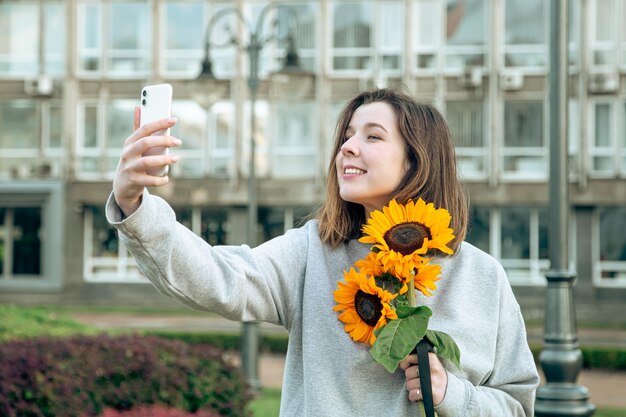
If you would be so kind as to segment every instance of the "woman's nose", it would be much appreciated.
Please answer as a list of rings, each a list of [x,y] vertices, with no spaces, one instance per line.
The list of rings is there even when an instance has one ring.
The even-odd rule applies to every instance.
[[[345,140],[345,141],[341,147],[341,150],[342,154],[346,155],[350,155],[354,156],[358,155],[358,147],[356,135],[353,135]]]

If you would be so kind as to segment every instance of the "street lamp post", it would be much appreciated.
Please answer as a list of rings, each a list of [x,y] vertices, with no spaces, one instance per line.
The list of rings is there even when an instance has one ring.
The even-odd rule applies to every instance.
[[[213,73],[210,52],[211,46],[223,46],[234,45],[240,47],[247,53],[249,60],[249,72],[247,81],[250,97],[250,135],[249,144],[250,152],[248,170],[247,243],[251,248],[257,245],[258,205],[256,167],[256,113],[255,108],[260,83],[259,72],[260,54],[265,45],[272,39],[282,40],[273,36],[263,37],[262,26],[268,15],[269,11],[278,7],[276,3],[270,3],[262,9],[254,26],[250,26],[239,9],[235,7],[226,8],[215,13],[207,25],[205,39],[205,53],[201,72],[191,87],[194,98],[202,105],[208,108],[225,94],[224,84],[217,80]],[[242,326],[242,342],[241,346],[242,368],[252,388],[257,391],[261,387],[258,372],[259,327],[257,322],[244,322]],[[284,67],[278,72],[282,77],[281,82],[288,84],[298,84],[306,87],[300,91],[305,94],[313,79],[313,74],[300,69],[298,56],[295,49],[293,36],[290,30],[285,40],[288,45],[288,49]],[[227,45],[211,45],[210,34],[216,23],[225,16],[233,13],[247,29],[248,36],[248,43],[243,43],[234,35]],[[295,17],[288,13],[289,18]]]
[[[544,347],[540,355],[540,361],[547,383],[538,389],[534,413],[538,417],[548,417],[591,416],[595,410],[595,405],[588,403],[589,393],[585,387],[575,383],[582,366],[582,356],[576,332],[575,309],[572,289],[576,275],[569,267],[568,226],[569,200],[569,189],[567,156],[567,91],[568,73],[567,0],[551,0],[550,5],[550,62],[549,85],[550,133],[550,225],[549,234],[550,270],[546,275],[547,283],[544,336]]]

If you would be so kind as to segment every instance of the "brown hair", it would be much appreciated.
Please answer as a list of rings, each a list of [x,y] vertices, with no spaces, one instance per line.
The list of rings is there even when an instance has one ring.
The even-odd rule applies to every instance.
[[[454,147],[450,131],[444,118],[432,105],[418,102],[409,95],[393,89],[377,89],[361,93],[347,103],[339,117],[335,131],[335,141],[332,155],[337,155],[344,141],[344,135],[356,109],[362,105],[377,102],[384,102],[391,106],[396,116],[399,131],[406,142],[407,154],[410,166],[394,194],[394,198],[400,203],[421,198],[428,203],[433,202],[436,208],[446,208],[452,217],[450,228],[454,229],[455,239],[448,245],[455,251],[465,238],[468,219],[468,211],[466,199],[457,171],[457,164]],[[320,240],[334,247],[351,239],[360,237],[362,225],[366,222],[365,211],[361,205],[345,201],[340,197],[336,166],[334,158],[330,161],[326,186],[326,198],[315,215],[319,222]]]

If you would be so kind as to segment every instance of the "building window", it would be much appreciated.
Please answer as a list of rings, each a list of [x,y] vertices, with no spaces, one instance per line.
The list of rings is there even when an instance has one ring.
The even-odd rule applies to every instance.
[[[118,163],[124,141],[132,131],[132,117],[134,107],[137,103],[133,100],[121,100],[105,101],[85,100],[79,103],[76,160],[76,170],[77,176],[86,179],[112,178]]]
[[[215,13],[227,7],[233,7],[230,3],[165,1],[162,5],[161,14],[161,39],[160,44],[165,46],[162,52],[161,63],[161,71],[168,76],[177,77],[190,77],[195,78],[199,73],[202,60],[204,56],[204,44],[208,22]],[[214,73],[219,77],[231,77],[235,75],[236,65],[235,55],[237,48],[220,48],[216,47],[211,49],[211,56]],[[210,34],[211,43],[215,45],[227,45],[239,22],[234,14],[221,18]]]
[[[181,156],[180,161],[170,167],[174,176],[188,178],[202,178],[208,176],[227,176],[231,171],[230,165],[233,156],[234,142],[234,108],[232,102],[220,102],[212,106],[208,120],[206,111],[196,103],[190,100],[174,100],[172,104],[172,114],[178,118],[178,124],[171,129],[171,135],[183,139],[183,145],[172,151]],[[78,122],[76,174],[83,179],[112,178],[119,160],[124,142],[132,130],[132,117],[134,107],[139,103],[134,100],[124,99],[108,100],[84,100],[79,103]]]
[[[548,158],[548,152],[544,129],[544,107],[542,101],[506,101],[504,107],[504,132],[502,154],[503,177],[507,179],[538,180],[547,178]]]
[[[457,157],[461,174],[464,179],[485,178],[487,174],[488,149],[485,138],[487,133],[485,129],[486,124],[485,120],[484,103],[481,101],[446,101],[446,118],[455,144]]]
[[[66,22],[66,15],[64,2],[54,1],[39,2],[5,1],[0,3],[0,76],[15,77],[34,77],[40,74],[58,76],[65,74]],[[43,58],[43,62],[40,61],[40,50]]]
[[[620,40],[620,34],[623,23],[623,18],[626,13],[626,7],[622,0],[597,0],[589,4],[591,13],[590,24],[590,30],[592,61],[593,67],[605,67],[609,69],[614,69],[621,64],[626,66],[626,36],[622,35]]]
[[[315,112],[314,104],[310,102],[288,103],[283,102],[276,105],[274,115],[276,122],[272,124],[274,130],[272,134],[273,142],[271,152],[272,164],[271,162],[272,177],[309,178],[314,177],[318,170],[318,156],[317,151],[318,147],[315,139],[318,135],[314,126]]]
[[[598,209],[598,240],[599,244],[594,245],[597,249],[597,253],[595,257],[595,282],[601,286],[615,286],[626,287],[626,234],[623,233],[626,228],[626,207],[607,207]]]
[[[404,21],[403,16],[404,8],[401,1],[340,2],[333,2],[331,6],[332,20],[331,19],[332,46],[330,57],[332,71],[336,74],[354,74],[399,75],[402,67],[402,54],[404,42]]]
[[[11,179],[53,178],[61,176],[61,166],[64,155],[61,138],[62,130],[62,119],[61,102],[57,100],[47,100],[17,99],[19,100],[0,101],[0,164],[0,178]]]
[[[264,26],[261,35],[265,37],[274,38],[273,42],[268,42],[261,52],[259,71],[262,78],[272,72],[280,70],[284,65],[284,59],[287,52],[287,39],[290,34],[293,38],[300,60],[300,64],[303,69],[313,72],[317,70],[316,59],[318,55],[316,39],[317,35],[316,28],[319,2],[280,2],[275,8],[267,9],[268,13],[263,22]],[[263,3],[250,3],[248,8],[251,21],[255,23],[259,18],[261,10],[267,5]]]
[[[28,278],[41,278],[42,272],[42,243],[41,238],[42,234],[41,207],[0,207],[0,281],[17,280]]]
[[[120,78],[142,77],[148,75],[151,63],[152,25],[152,16],[150,3],[146,1],[90,1],[82,0],[78,5],[78,69],[81,74],[87,76],[91,75],[100,77],[104,75]]]
[[[148,282],[140,271],[134,259],[119,239],[117,231],[107,222],[103,207],[85,207],[84,244],[85,261],[84,268],[84,276],[86,281],[95,282]],[[212,245],[221,245],[227,243],[229,230],[228,215],[227,209],[191,208],[176,208],[175,212],[178,221]]]
[[[626,115],[626,102],[610,98],[594,100],[591,105],[592,110],[589,115],[591,119],[590,128],[590,152],[592,175],[598,177],[605,177],[626,176],[626,124],[623,119]]]
[[[541,0],[506,0],[504,4],[505,14],[505,29],[504,58],[505,66],[544,70],[547,66],[547,53],[548,49],[547,40],[547,22],[549,2]]]
[[[93,282],[148,282],[141,274],[135,261],[118,237],[117,231],[107,222],[103,207],[86,207],[84,211],[85,215],[84,234],[84,276],[86,281]]]
[[[468,242],[491,254],[499,260],[505,269],[511,283],[523,285],[543,285],[545,281],[545,275],[549,267],[548,240],[548,230],[547,211],[542,208],[516,207],[488,208],[484,207],[472,207],[470,211],[470,222],[467,237]]]
[[[487,40],[489,36],[489,15],[485,0],[416,0],[413,5],[413,13],[412,20],[414,24],[411,29],[415,56],[415,68],[419,70],[437,70],[441,61],[444,69],[458,72],[468,67],[485,67],[487,62]],[[442,53],[440,62],[439,53]],[[441,18],[445,13],[445,19]]]

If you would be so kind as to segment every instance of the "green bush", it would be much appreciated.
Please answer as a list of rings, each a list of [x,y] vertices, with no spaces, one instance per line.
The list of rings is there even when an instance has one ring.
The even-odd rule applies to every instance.
[[[166,340],[157,337],[128,335],[116,337],[102,335],[98,336],[76,336],[64,338],[39,338],[11,341],[0,344],[0,415],[10,417],[96,416],[106,408],[125,410],[148,404],[161,404],[184,411],[213,410],[224,416],[245,416],[250,396],[241,373],[222,359],[222,351],[211,346],[189,345],[180,341]]]
[[[590,369],[599,369],[615,371],[626,371],[626,350],[604,347],[583,347],[581,349],[583,357],[583,368]],[[537,364],[540,364],[539,357],[543,347],[536,345],[531,345],[531,350]]]
[[[223,350],[232,351],[239,351],[241,347],[241,335],[236,333],[200,333],[161,331],[151,331],[145,332],[147,334],[174,340],[180,340],[193,345],[202,344],[212,345]],[[287,353],[288,339],[287,335],[261,335],[259,345],[259,351],[266,353],[272,353],[283,354]]]

